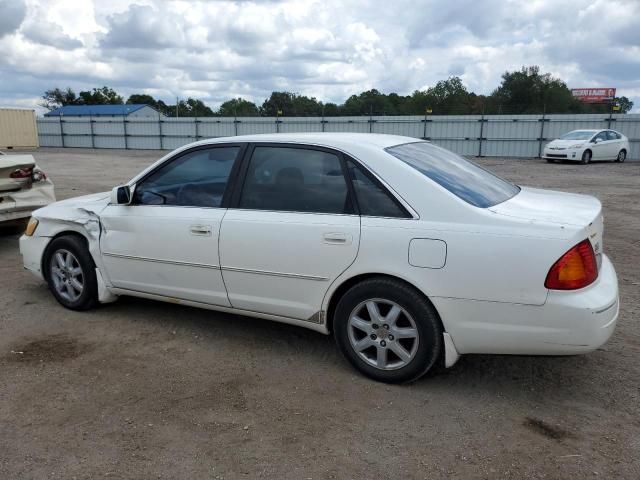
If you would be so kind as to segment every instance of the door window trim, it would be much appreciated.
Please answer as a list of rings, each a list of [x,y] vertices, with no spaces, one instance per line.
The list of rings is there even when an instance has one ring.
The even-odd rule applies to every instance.
[[[184,156],[198,151],[222,148],[239,147],[240,149],[235,159],[229,175],[221,203],[219,207],[190,206],[188,205],[166,205],[162,204],[154,205],[141,204],[132,202],[127,206],[136,207],[159,207],[192,208],[223,209],[229,208],[229,204],[233,193],[236,189],[240,167],[244,160],[248,145],[250,145],[246,142],[234,142],[230,143],[214,143],[196,146],[184,150],[169,158],[148,172],[133,184],[131,193],[132,199],[135,198],[135,191],[139,185],[145,181],[152,175],[169,164],[175,162]]]

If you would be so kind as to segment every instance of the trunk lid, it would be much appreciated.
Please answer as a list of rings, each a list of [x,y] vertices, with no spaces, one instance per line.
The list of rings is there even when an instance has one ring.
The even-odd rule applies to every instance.
[[[506,216],[536,222],[549,223],[584,228],[584,238],[589,238],[600,266],[603,243],[603,226],[602,205],[597,198],[587,195],[546,190],[526,187],[522,187],[520,192],[512,198],[488,209],[495,213]]]
[[[0,158],[0,192],[15,192],[26,188],[30,188],[32,183],[32,178],[30,174],[25,178],[12,178],[11,174],[21,169],[33,169],[35,166],[35,161],[32,155],[2,155]]]

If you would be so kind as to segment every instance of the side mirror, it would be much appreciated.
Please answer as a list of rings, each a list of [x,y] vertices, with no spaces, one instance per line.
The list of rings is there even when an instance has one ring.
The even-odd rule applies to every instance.
[[[131,203],[131,191],[128,185],[118,186],[113,188],[111,192],[110,203],[116,205],[127,205]]]
[[[596,138],[595,140],[594,138],[594,143],[597,143],[595,144],[602,142],[602,138]]]

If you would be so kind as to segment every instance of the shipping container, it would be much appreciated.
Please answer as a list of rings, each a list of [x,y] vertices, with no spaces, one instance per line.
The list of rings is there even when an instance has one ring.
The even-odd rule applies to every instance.
[[[33,149],[39,146],[36,118],[34,110],[28,109],[20,109],[0,108],[0,150],[23,149]]]

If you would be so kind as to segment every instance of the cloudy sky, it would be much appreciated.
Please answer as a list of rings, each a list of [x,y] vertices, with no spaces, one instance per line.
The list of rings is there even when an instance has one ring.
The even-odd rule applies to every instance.
[[[635,102],[634,111],[640,112],[640,0],[337,0],[173,1],[151,0],[0,0],[0,106],[35,108],[44,89],[69,86],[77,91],[107,84],[125,96],[138,91],[168,100],[193,96],[216,108],[222,101],[238,96],[261,103],[273,90],[287,90],[339,103],[350,95],[371,88],[404,94],[425,88],[451,75],[459,75],[470,90],[488,94],[498,85],[502,72],[533,64],[564,79],[570,87],[612,86]]]

